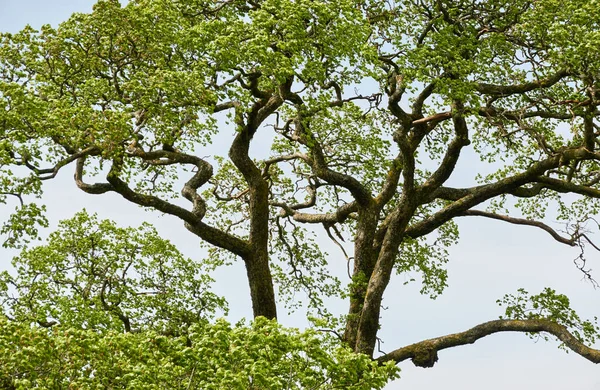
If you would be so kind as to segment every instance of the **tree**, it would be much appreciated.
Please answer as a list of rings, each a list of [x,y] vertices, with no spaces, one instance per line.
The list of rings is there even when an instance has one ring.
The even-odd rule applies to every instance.
[[[599,33],[600,8],[596,2],[543,0],[510,2],[382,1],[183,1],[139,0],[122,7],[115,1],[99,1],[92,14],[77,14],[56,29],[47,26],[2,36],[0,94],[6,109],[0,113],[2,137],[2,195],[18,197],[19,207],[4,227],[8,246],[23,246],[45,220],[35,197],[42,197],[42,183],[72,165],[76,186],[89,194],[117,193],[132,203],[176,217],[211,250],[207,265],[218,266],[240,258],[246,266],[254,317],[277,318],[276,285],[280,302],[294,306],[294,293],[305,292],[309,315],[318,326],[337,332],[347,348],[383,362],[411,359],[417,366],[433,366],[439,350],[465,344],[500,331],[554,334],[565,346],[593,362],[600,362],[600,352],[590,348],[598,329],[572,312],[565,296],[548,289],[532,297],[522,291],[499,300],[507,306],[504,319],[487,322],[464,332],[418,342],[378,357],[374,355],[383,296],[393,273],[422,272],[424,294],[440,295],[446,285],[446,248],[458,240],[457,217],[481,217],[543,229],[555,240],[582,250],[577,266],[592,281],[582,249],[594,246],[587,229],[595,224],[600,194],[598,169]],[[334,261],[319,249],[313,228],[322,226],[348,262],[349,286],[331,275],[327,266]],[[488,174],[473,172],[475,186],[451,186],[455,167],[468,148],[494,169]],[[324,298],[341,297],[348,300],[348,315],[337,319],[326,310]],[[563,233],[544,221],[546,209],[556,209],[567,229]],[[227,157],[209,148],[215,139],[233,133]],[[167,310],[163,320],[172,319],[169,300],[151,303]],[[266,157],[252,149],[267,145],[271,151]],[[187,261],[180,272],[194,274]],[[34,320],[46,324],[51,316]]]

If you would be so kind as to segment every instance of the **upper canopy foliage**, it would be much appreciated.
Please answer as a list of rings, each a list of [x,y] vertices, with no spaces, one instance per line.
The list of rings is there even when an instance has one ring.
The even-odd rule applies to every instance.
[[[582,250],[577,266],[591,279],[582,249],[593,246],[589,229],[598,225],[594,218],[600,208],[600,110],[600,4],[597,0],[379,1],[335,0],[135,0],[122,7],[117,0],[99,0],[91,14],[75,14],[61,25],[0,35],[0,180],[0,202],[15,196],[20,202],[1,232],[8,234],[5,246],[23,247],[45,222],[42,183],[72,165],[76,186],[89,194],[117,193],[131,203],[177,217],[209,248],[209,257],[202,262],[210,267],[240,258],[246,265],[254,316],[277,317],[276,284],[281,300],[293,307],[301,291],[316,322],[336,331],[353,351],[374,355],[383,296],[393,273],[420,272],[424,293],[437,297],[447,285],[447,248],[458,240],[457,217],[475,216],[543,229],[559,242]],[[28,267],[17,279],[3,278],[28,294],[38,272],[63,272],[62,277],[46,281],[46,287],[76,286],[56,308],[46,296],[22,310],[22,300],[14,300],[8,314],[19,320],[43,322],[52,318],[74,327],[138,329],[122,319],[124,315],[161,325],[142,329],[160,331],[206,319],[195,302],[178,305],[183,290],[204,289],[208,279],[194,279],[198,268],[159,238],[148,226],[141,233],[102,222],[98,225],[116,239],[107,249],[117,257],[88,256],[98,243],[54,234],[48,246],[28,249],[15,261]],[[599,352],[584,346],[568,329],[582,323],[542,314],[489,322],[461,334],[429,340],[388,353],[379,361],[413,359],[416,365],[432,366],[440,349],[464,344],[499,331],[550,332],[591,361],[600,361]],[[130,268],[127,259],[141,254],[149,266],[170,266],[174,277],[148,281],[177,287],[175,295],[159,300],[120,300],[125,278],[109,276]],[[350,279],[347,284],[331,272],[332,258],[320,248],[313,225],[322,225],[328,238],[340,247]],[[92,321],[68,312],[70,301],[80,299],[106,310]],[[325,296],[349,299],[349,315],[336,319],[326,310]],[[553,217],[566,224],[566,234],[543,222],[547,210],[559,210]],[[82,214],[63,226],[63,232],[97,222]],[[210,311],[224,305],[221,299],[202,294],[202,307]],[[597,329],[585,321],[586,341],[592,340]],[[143,268],[134,268],[140,278],[133,285],[146,288]],[[115,301],[105,300],[106,280],[110,280]],[[69,272],[75,258],[81,278],[74,280]],[[101,276],[83,266],[102,263]],[[150,305],[150,320],[134,310]],[[99,295],[72,293],[89,287]],[[464,174],[455,174],[460,165],[472,167]],[[537,305],[556,300],[532,298]],[[482,160],[474,170],[473,152]],[[165,258],[154,258],[152,253],[169,253]]]

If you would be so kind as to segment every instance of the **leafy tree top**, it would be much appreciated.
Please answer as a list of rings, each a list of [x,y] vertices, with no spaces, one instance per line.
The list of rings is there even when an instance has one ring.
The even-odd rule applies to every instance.
[[[588,230],[597,225],[599,185],[600,5],[597,1],[469,1],[139,0],[122,7],[117,0],[102,0],[90,14],[76,14],[56,28],[48,26],[0,36],[0,150],[0,201],[16,198],[19,206],[1,230],[8,235],[6,246],[22,247],[43,223],[43,181],[52,179],[62,170],[73,169],[76,187],[90,194],[116,193],[134,204],[178,218],[211,252],[204,265],[212,267],[241,259],[246,266],[254,317],[277,318],[278,304],[303,291],[313,320],[337,334],[351,350],[374,357],[383,297],[393,274],[417,270],[423,274],[423,292],[437,297],[447,285],[446,248],[458,239],[457,217],[479,217],[542,229],[557,241],[580,250],[577,266],[591,280],[583,249],[596,248]],[[438,350],[468,343],[499,331],[548,332],[588,360],[600,362],[600,353],[582,343],[592,341],[597,329],[570,312],[561,295],[549,290],[530,298],[506,297],[509,318],[484,323],[465,332],[432,339],[398,349],[378,358],[380,362],[410,359],[421,367],[435,364]],[[327,268],[338,258],[323,252],[315,239],[315,229],[322,227],[348,265],[349,281],[338,280]],[[57,234],[47,247],[26,250],[17,261],[28,263],[36,252],[55,259],[49,265],[57,268],[71,252],[57,249],[65,239]],[[473,164],[466,188],[453,185],[457,166],[469,150],[481,157],[481,170]],[[185,281],[193,280],[194,268],[166,245],[147,254],[167,252]],[[335,319],[324,304],[326,296],[347,299],[348,315]],[[17,303],[13,315],[58,316],[47,303],[20,313]],[[181,321],[169,300],[151,304],[168,309],[160,322]],[[568,227],[563,233],[544,220],[549,209]],[[149,238],[132,239],[145,248],[163,242],[149,230]],[[528,299],[541,314],[524,316],[520,304]],[[113,253],[132,253],[126,244],[110,244]],[[216,149],[216,141],[229,137],[228,154]],[[105,225],[120,238],[136,233]],[[121,317],[114,312],[96,320],[103,324]],[[62,321],[83,327],[85,321],[70,316]],[[220,299],[210,296],[210,309],[222,306]],[[83,252],[93,248],[82,239]]]

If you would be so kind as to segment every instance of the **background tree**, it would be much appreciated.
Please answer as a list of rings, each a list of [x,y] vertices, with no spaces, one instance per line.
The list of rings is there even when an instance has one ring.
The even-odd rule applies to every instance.
[[[56,30],[45,26],[40,33],[30,30],[3,36],[1,96],[7,108],[0,116],[3,132],[4,194],[17,196],[23,203],[5,227],[11,246],[22,242],[22,233],[34,233],[43,208],[28,202],[30,194],[41,196],[41,183],[68,165],[74,165],[77,186],[92,195],[114,191],[133,203],[179,217],[191,232],[213,247],[210,260],[214,265],[240,257],[246,265],[254,315],[276,318],[275,284],[279,284],[281,298],[304,289],[312,315],[320,325],[336,330],[354,351],[374,356],[383,295],[393,272],[421,271],[424,276],[423,293],[440,294],[446,285],[445,248],[457,240],[456,217],[475,216],[541,228],[561,243],[582,248],[591,244],[585,228],[592,225],[597,205],[597,65],[598,6],[573,0],[567,4],[550,1],[506,3],[437,2],[193,2],[139,1],[122,8],[114,1],[99,2],[91,15],[75,15]],[[466,332],[417,343],[379,357],[380,361],[409,359],[421,366],[434,365],[439,349],[469,343],[492,333],[506,330],[551,333],[589,360],[598,362],[598,352],[580,343],[592,340],[595,328],[572,313],[563,296],[548,290],[531,298],[506,297],[508,319],[485,323]],[[351,279],[348,292],[327,272],[328,259],[311,238],[310,224],[321,224],[347,257]],[[463,187],[449,186],[454,167],[466,148],[474,150],[495,169],[475,178],[476,184]],[[206,149],[213,136],[226,129],[235,129],[227,160]],[[346,296],[349,300],[349,315],[338,321],[323,309],[324,296]],[[547,206],[557,207],[569,230],[563,234],[542,221]],[[271,145],[271,156],[250,155],[252,140]],[[186,205],[176,198],[175,186],[181,186]],[[583,256],[578,266],[589,276]]]

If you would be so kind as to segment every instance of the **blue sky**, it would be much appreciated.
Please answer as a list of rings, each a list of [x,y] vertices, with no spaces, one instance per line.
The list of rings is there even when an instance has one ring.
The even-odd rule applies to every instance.
[[[561,246],[542,232],[525,227],[508,226],[496,221],[460,220],[461,243],[452,248],[449,266],[449,287],[443,296],[434,301],[419,295],[419,285],[404,286],[402,277],[396,277],[386,294],[385,305],[389,307],[383,314],[381,337],[385,342],[381,349],[388,351],[423,339],[465,330],[481,322],[497,318],[503,311],[495,304],[495,300],[522,287],[533,293],[549,286],[570,297],[574,308],[585,318],[600,314],[600,292],[581,280],[581,275],[572,263],[577,254],[575,250]],[[533,341],[521,334],[492,335],[473,345],[442,351],[435,367],[430,369],[415,368],[409,361],[402,364],[401,379],[389,385],[388,389],[431,389],[460,390],[522,388],[553,390],[573,389],[578,390],[600,389],[600,369],[574,353],[567,354],[559,349],[556,342]],[[114,195],[90,196],[78,191],[71,179],[72,172],[68,168],[45,187],[46,202],[53,225],[83,208],[97,212],[101,218],[111,218],[123,225],[136,225],[143,221],[152,222],[187,255],[193,258],[203,257],[196,237],[187,232],[179,221],[140,210]],[[14,32],[29,24],[36,28],[45,23],[56,24],[74,12],[90,12],[93,1],[89,0],[0,0],[0,30]],[[228,297],[232,308],[232,321],[251,314],[243,267],[238,263],[229,269],[220,271],[217,277],[222,280],[215,288]],[[288,326],[303,326],[301,318],[292,316],[281,320]],[[4,252],[0,264],[0,270],[10,267],[11,252]],[[470,159],[458,166],[458,172],[469,172],[475,160]],[[600,256],[593,254],[592,268],[599,269]],[[0,208],[0,216],[6,216],[12,207]]]

